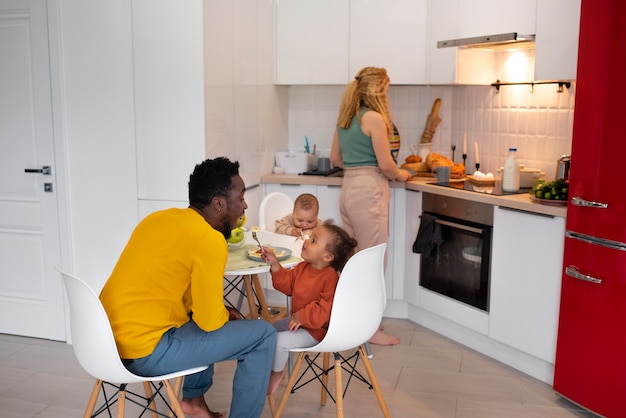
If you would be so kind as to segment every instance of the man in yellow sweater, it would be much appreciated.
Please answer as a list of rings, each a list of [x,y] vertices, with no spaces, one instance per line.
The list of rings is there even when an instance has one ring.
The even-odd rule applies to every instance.
[[[230,417],[259,417],[263,409],[276,341],[275,328],[265,321],[241,319],[236,312],[226,307],[223,300],[223,278],[228,252],[226,239],[248,207],[244,199],[245,185],[239,174],[239,164],[222,157],[197,164],[189,180],[189,207],[184,209],[175,208],[155,212],[141,221],[132,234],[100,296],[111,323],[120,355],[127,368],[134,373],[146,376],[159,375],[202,365],[209,366],[206,370],[186,377],[183,388],[182,409],[189,417],[219,417],[224,415],[210,410],[203,396],[211,388],[214,362],[238,359],[233,385]]]

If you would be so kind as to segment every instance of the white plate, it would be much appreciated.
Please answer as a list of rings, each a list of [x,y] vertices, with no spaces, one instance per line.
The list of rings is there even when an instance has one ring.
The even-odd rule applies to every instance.
[[[283,247],[274,247],[269,245],[265,248],[274,248],[278,261],[282,261],[285,260],[291,256],[292,252],[290,249]],[[249,249],[246,254],[247,258],[254,261],[266,261],[258,254],[258,249],[257,247]]]

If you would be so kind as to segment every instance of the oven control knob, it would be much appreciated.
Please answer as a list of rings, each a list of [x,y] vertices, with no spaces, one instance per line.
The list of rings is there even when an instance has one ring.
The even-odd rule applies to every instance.
[[[447,207],[447,203],[443,202],[440,205],[440,209],[445,210]]]
[[[465,214],[469,216],[472,215],[472,208],[470,207],[466,207],[464,211],[465,211]]]

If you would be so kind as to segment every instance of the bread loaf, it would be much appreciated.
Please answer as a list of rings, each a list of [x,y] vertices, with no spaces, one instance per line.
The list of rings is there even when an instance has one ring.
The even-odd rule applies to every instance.
[[[451,171],[451,178],[461,178],[465,176],[465,168],[464,164],[460,163],[456,163],[452,166]]]
[[[426,158],[426,164],[430,170],[434,170],[440,166],[447,166],[452,167],[454,164],[452,160],[445,156],[438,153],[432,153],[428,154]]]
[[[430,170],[425,162],[413,162],[411,163],[407,162],[402,164],[400,168],[404,169],[413,170],[418,173],[423,172],[429,173],[431,171]]]
[[[416,154],[412,154],[407,157],[406,156],[405,162],[408,163],[417,163],[422,161],[422,157]]]

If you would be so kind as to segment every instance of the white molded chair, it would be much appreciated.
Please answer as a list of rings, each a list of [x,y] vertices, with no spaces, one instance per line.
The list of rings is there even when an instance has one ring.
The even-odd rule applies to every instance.
[[[275,232],[275,226],[274,222],[293,212],[294,202],[290,197],[283,193],[279,192],[272,192],[262,199],[259,209],[259,226],[261,230]]]
[[[391,417],[364,347],[365,343],[372,337],[379,327],[386,304],[386,296],[384,280],[384,257],[386,244],[381,244],[360,251],[349,259],[340,276],[333,303],[328,331],[323,340],[313,347],[289,350],[299,354],[277,409],[274,414],[274,418],[280,417],[284,409],[290,393],[316,378],[322,385],[321,405],[325,405],[327,395],[333,396],[327,388],[328,372],[334,369],[335,377],[335,391],[336,417],[343,417],[343,398],[342,369],[349,371],[350,378],[354,377],[369,385],[373,389],[384,416]],[[317,376],[295,388],[295,386],[310,368]],[[368,382],[355,368],[360,356],[370,381]],[[339,352],[353,349],[357,348],[356,353],[346,360]],[[321,368],[314,363],[320,352],[324,354],[324,364]],[[298,378],[298,372],[305,358],[308,364],[307,369]],[[329,368],[328,361],[331,351],[335,358],[334,365]],[[314,352],[318,353],[312,361],[306,352]],[[273,399],[270,395],[270,405],[273,409]],[[349,362],[354,358],[353,363]]]
[[[124,417],[126,399],[143,408],[142,415],[148,410],[152,417],[168,416],[156,410],[156,399],[163,400],[171,413],[180,418],[185,418],[178,399],[184,376],[206,370],[206,366],[198,367],[160,376],[146,377],[135,375],[125,368],[119,356],[108,317],[96,293],[82,280],[72,275],[59,270],[64,282],[70,306],[70,321],[73,349],[78,361],[85,371],[96,379],[85,413],[83,417],[94,417],[105,411],[112,417],[111,407],[117,403],[117,417]],[[127,390],[127,384],[142,382],[146,396]],[[103,403],[97,410],[95,406],[101,390],[104,397]],[[105,389],[109,386],[114,388],[114,394],[108,394]],[[170,402],[168,403],[161,391],[164,387]],[[170,384],[169,379],[175,379],[174,385]]]

